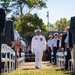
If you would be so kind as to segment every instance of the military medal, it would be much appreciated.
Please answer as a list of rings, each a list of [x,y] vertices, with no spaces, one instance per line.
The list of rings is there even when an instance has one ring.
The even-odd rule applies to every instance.
[[[38,38],[35,38],[36,41]]]
[[[44,39],[40,38],[40,42],[41,41]]]

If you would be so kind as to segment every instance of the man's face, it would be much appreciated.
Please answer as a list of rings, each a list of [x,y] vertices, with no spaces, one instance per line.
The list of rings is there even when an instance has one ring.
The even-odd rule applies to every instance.
[[[41,33],[42,32],[38,31],[37,30],[36,35],[40,35]]]
[[[59,36],[57,34],[53,37],[57,38]]]
[[[59,35],[59,38],[62,39],[62,35]]]
[[[69,33],[69,29],[66,29],[66,32]]]
[[[48,38],[51,40],[52,40],[52,37]]]

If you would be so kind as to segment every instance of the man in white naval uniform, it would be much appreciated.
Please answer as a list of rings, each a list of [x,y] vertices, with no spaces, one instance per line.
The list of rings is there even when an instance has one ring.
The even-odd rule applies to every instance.
[[[38,29],[34,32],[36,32],[36,35],[32,38],[31,45],[31,50],[33,54],[34,52],[35,56],[35,68],[37,68],[37,69],[42,67],[42,59],[43,53],[46,49],[46,40],[44,36],[42,34],[41,36],[41,31],[42,30]]]

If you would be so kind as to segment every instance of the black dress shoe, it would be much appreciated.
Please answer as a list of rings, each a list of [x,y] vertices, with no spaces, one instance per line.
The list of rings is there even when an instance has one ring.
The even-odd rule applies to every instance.
[[[37,68],[37,66],[34,67]]]
[[[36,69],[40,69],[36,66],[35,67]]]

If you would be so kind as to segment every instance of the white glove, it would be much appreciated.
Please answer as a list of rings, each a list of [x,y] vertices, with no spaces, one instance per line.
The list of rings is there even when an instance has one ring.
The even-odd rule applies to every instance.
[[[65,50],[64,55],[67,56],[67,51],[66,52]]]

